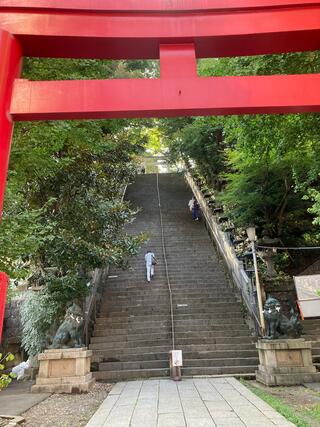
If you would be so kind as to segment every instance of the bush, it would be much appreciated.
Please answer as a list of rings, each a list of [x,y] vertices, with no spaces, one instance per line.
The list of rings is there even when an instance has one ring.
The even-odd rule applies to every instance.
[[[10,372],[11,373],[3,373],[3,372],[6,368],[4,363],[9,362],[14,360],[14,357],[12,353],[7,353],[4,357],[2,353],[0,353],[0,390],[8,386],[11,382],[13,378],[16,378],[16,375]]]
[[[52,325],[62,316],[64,309],[63,304],[58,302],[52,298],[50,294],[48,294],[44,291],[40,291],[36,292],[28,292],[27,297],[21,306],[20,310],[23,332],[22,345],[28,354],[30,356],[34,356],[41,352],[46,346],[46,338]]]

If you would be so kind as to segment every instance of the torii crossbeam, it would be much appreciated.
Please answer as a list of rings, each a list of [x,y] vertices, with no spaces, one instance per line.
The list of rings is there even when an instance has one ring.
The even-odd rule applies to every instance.
[[[250,55],[317,50],[320,46],[320,1],[314,0],[74,0],[1,0],[0,5],[0,213],[1,217],[13,125],[14,120],[31,120],[130,117],[154,117],[196,115],[316,112],[320,110],[320,75],[225,77],[206,78],[197,76],[196,58]],[[119,59],[160,59],[160,79],[31,82],[19,78],[22,56]]]

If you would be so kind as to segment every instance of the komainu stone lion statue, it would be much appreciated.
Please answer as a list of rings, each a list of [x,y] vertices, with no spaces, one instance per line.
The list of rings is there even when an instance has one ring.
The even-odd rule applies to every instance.
[[[74,303],[66,310],[65,319],[59,327],[53,339],[52,345],[48,347],[52,349],[65,348],[76,348],[83,347],[83,343],[82,338],[84,321],[81,308]]]
[[[298,338],[301,334],[301,325],[299,317],[299,314],[295,313],[293,307],[291,310],[291,316],[289,320],[282,312],[281,305],[279,301],[275,298],[269,297],[266,302],[264,306],[264,316],[267,323],[267,335],[262,338],[271,340],[276,339],[283,338]]]

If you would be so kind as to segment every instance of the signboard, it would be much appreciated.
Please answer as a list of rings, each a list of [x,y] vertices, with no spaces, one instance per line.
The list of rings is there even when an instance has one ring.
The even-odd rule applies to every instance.
[[[178,367],[183,366],[182,355],[182,351],[180,350],[172,350],[171,352],[172,362],[172,366]]]
[[[320,317],[320,295],[317,293],[320,292],[320,274],[315,275],[295,276],[294,279],[295,284],[298,298],[298,302],[301,314],[303,318],[314,317]]]

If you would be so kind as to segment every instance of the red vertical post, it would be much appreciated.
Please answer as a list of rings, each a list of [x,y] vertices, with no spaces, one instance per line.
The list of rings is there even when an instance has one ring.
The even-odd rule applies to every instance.
[[[2,337],[2,333],[3,325],[5,310],[6,299],[8,284],[9,280],[8,276],[4,273],[0,272],[0,342],[1,344]]]
[[[5,191],[9,159],[12,133],[13,129],[13,123],[9,113],[13,84],[15,78],[19,76],[21,60],[22,56],[19,44],[15,38],[7,32],[0,29],[0,220],[2,216],[4,195]]]
[[[13,85],[15,78],[19,76],[21,60],[22,56],[20,47],[16,39],[7,32],[0,29],[0,221],[2,216],[4,196],[6,184],[10,151],[12,133],[13,129],[13,122],[9,114]],[[8,276],[4,273],[0,273],[0,342],[1,342],[8,282]]]

